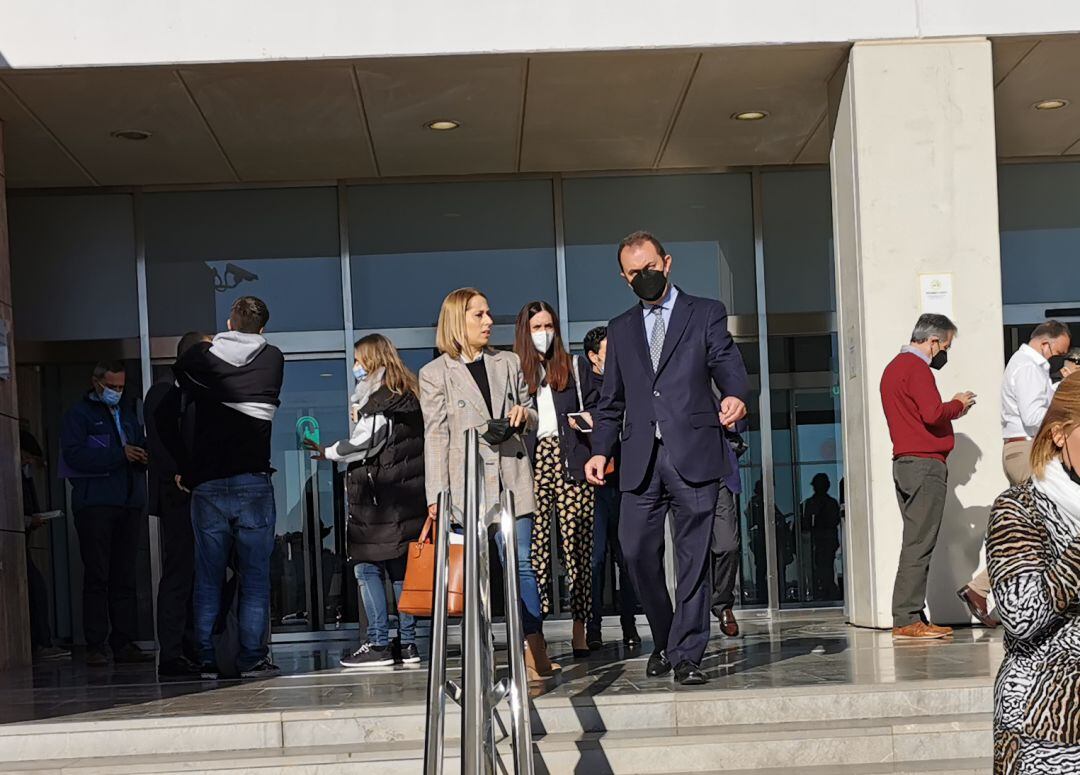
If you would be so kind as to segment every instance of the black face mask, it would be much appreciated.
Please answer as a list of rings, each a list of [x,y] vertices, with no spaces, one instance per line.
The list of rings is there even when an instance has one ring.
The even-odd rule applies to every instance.
[[[487,426],[481,437],[491,446],[497,446],[507,441],[514,436],[517,430],[511,426],[509,420],[505,418],[487,420]]]
[[[1059,382],[1063,377],[1060,372],[1066,361],[1066,357],[1062,355],[1055,355],[1048,358],[1051,380],[1054,382]]]
[[[929,364],[932,369],[939,370],[943,368],[947,364],[948,358],[948,352],[942,348],[935,356],[933,356]]]
[[[647,302],[655,302],[662,296],[667,286],[667,277],[663,271],[650,268],[644,268],[636,275],[631,282],[632,289],[638,297]]]

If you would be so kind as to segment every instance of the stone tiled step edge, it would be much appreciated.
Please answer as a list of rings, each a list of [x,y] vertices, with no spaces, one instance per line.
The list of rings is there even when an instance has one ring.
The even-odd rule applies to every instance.
[[[975,758],[938,760],[925,760],[915,763],[907,762],[849,765],[820,765],[810,767],[726,770],[713,770],[713,774],[722,772],[726,775],[992,775],[992,756]],[[666,775],[704,775],[700,773],[681,772]]]
[[[533,726],[535,735],[632,730],[676,729],[682,731],[701,727],[802,722],[845,722],[862,719],[936,716],[988,712],[992,707],[992,687],[989,681],[955,680],[891,685],[802,687],[789,689],[723,691],[707,690],[622,694],[589,698],[542,697],[534,703]],[[161,753],[177,754],[422,740],[426,713],[422,705],[404,706],[365,706],[343,709],[271,711],[189,717],[168,717],[26,723],[0,726],[0,762]],[[447,730],[455,730],[461,722],[455,707],[448,708]]]
[[[748,725],[702,728],[682,733],[674,729],[654,730],[650,735],[637,731],[551,735],[535,741],[537,754],[549,772],[680,773],[700,772],[789,773],[804,771],[818,774],[907,772],[935,772],[924,765],[927,760],[941,764],[939,771],[978,772],[992,746],[990,713],[950,717],[930,717],[917,722],[909,719],[864,720],[839,727],[827,724]],[[358,746],[336,746],[195,755],[167,754],[11,763],[0,762],[0,771],[39,775],[164,775],[168,773],[243,773],[305,775],[416,772],[422,757],[422,746],[416,740]],[[456,744],[447,745],[447,773],[456,772]],[[498,744],[503,756],[511,754],[508,740]],[[960,767],[945,768],[950,760]]]

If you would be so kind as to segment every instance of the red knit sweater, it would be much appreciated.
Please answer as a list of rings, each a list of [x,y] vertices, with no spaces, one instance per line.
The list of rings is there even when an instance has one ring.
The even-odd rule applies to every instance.
[[[911,456],[944,460],[954,447],[952,423],[963,412],[963,403],[957,400],[943,402],[929,366],[915,354],[902,352],[892,360],[883,373],[880,386],[881,398],[893,445],[893,457]]]

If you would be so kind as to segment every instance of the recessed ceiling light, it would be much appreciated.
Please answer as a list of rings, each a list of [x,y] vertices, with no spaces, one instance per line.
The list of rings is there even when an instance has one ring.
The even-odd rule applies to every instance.
[[[448,131],[456,129],[460,127],[460,122],[449,119],[442,119],[426,122],[425,127],[434,131]]]
[[[120,130],[116,130],[110,133],[113,138],[134,141],[143,141],[148,139],[152,136],[152,132],[136,129],[124,129]]]
[[[762,120],[768,117],[769,113],[765,111],[755,110],[749,111],[739,112],[732,114],[731,119],[739,121],[757,121]]]
[[[1033,104],[1033,108],[1041,111],[1061,109],[1069,105],[1069,101],[1061,98],[1053,98],[1039,101]]]
[[[322,378],[332,378],[334,375],[331,373],[321,373],[320,376]]]

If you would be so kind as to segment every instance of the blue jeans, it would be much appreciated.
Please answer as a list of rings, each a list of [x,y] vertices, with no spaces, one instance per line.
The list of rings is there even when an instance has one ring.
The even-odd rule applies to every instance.
[[[620,494],[617,484],[610,483],[595,489],[595,510],[592,564],[592,617],[588,625],[588,634],[599,636],[602,623],[603,594],[605,583],[606,556],[609,548],[619,572],[620,599],[619,603],[620,621],[625,630],[634,625],[638,601],[622,552],[618,536],[620,507]]]
[[[542,629],[542,610],[537,582],[531,559],[531,547],[533,524],[533,514],[517,516],[515,523],[515,535],[521,614],[523,631],[525,636],[540,633]],[[501,562],[505,568],[505,542],[501,531],[495,530],[495,539]],[[454,525],[455,532],[461,533],[463,528]]]
[[[400,600],[402,591],[405,566],[405,557],[378,563],[358,562],[354,569],[355,578],[360,586],[363,603],[368,623],[367,634],[367,641],[376,646],[383,647],[389,644],[389,620],[385,587],[385,581],[388,575],[393,585],[395,600]],[[415,618],[411,615],[398,612],[398,633],[402,644],[415,644]]]
[[[249,669],[268,655],[267,634],[270,609],[270,577],[269,562],[274,543],[276,513],[273,488],[269,474],[244,474],[201,484],[194,488],[191,501],[192,519],[195,542],[195,578],[193,601],[195,635],[200,657],[205,665],[216,663],[212,634],[222,606],[222,588],[231,553],[235,552],[239,584],[238,620],[240,647],[236,667],[240,670]]]

